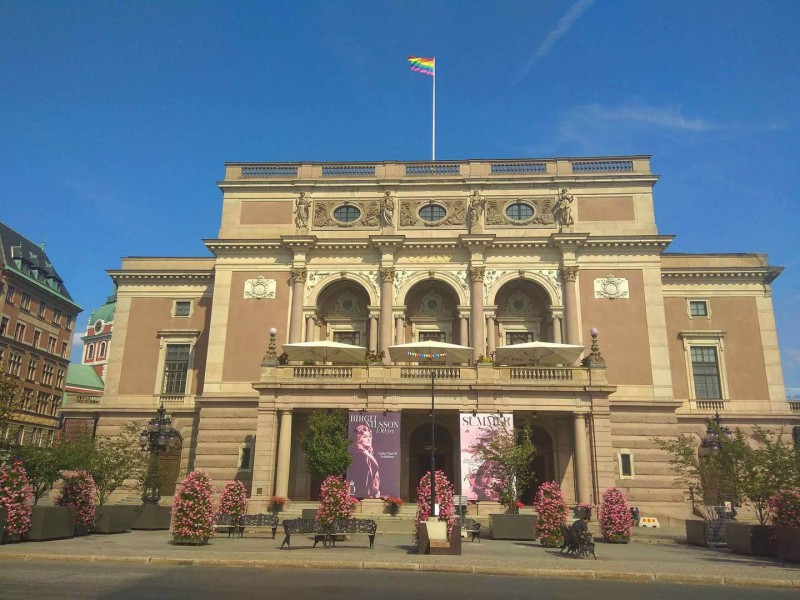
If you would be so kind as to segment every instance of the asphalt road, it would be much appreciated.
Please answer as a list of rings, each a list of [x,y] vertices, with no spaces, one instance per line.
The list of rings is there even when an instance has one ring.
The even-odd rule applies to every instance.
[[[649,600],[740,600],[757,598],[761,600],[797,599],[797,589],[776,589],[678,585],[608,581],[563,580],[459,574],[383,571],[281,570],[273,569],[188,566],[184,567],[74,562],[23,562],[1,561],[0,566],[0,597],[4,600],[145,600],[158,599],[181,600],[247,600],[254,598],[305,600],[428,600],[511,600],[537,597],[550,600],[574,600],[579,597],[594,600],[621,600],[645,598]]]

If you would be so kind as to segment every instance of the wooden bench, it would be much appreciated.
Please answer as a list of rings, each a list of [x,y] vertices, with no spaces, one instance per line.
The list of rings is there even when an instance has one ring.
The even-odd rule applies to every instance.
[[[330,533],[330,540],[335,548],[337,536],[362,533],[368,536],[370,549],[374,549],[374,543],[377,527],[376,521],[369,519],[358,519],[352,518],[350,519],[342,519],[336,520],[331,524]]]
[[[215,530],[222,532],[227,532],[229,537],[242,537],[246,528],[252,528],[271,529],[272,539],[275,539],[278,523],[278,515],[259,513],[257,514],[245,514],[236,519],[234,515],[226,514],[217,515],[215,519]]]
[[[314,519],[285,519],[282,524],[284,529],[285,537],[280,547],[281,550],[287,545],[287,549],[291,550],[291,535],[314,534],[314,548],[321,541],[324,547],[327,547],[330,529],[326,526],[324,526]]]
[[[462,532],[470,534],[472,543],[477,538],[480,544],[480,534],[481,524],[474,519],[465,517],[456,517],[455,521],[460,527]]]

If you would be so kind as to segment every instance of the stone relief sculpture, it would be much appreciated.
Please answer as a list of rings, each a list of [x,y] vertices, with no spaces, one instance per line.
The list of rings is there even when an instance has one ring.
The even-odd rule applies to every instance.
[[[433,202],[443,207],[446,209],[446,215],[444,219],[433,222],[424,221],[419,216],[420,207],[430,204],[431,200],[405,200],[400,202],[399,223],[400,227],[427,227],[450,226],[462,226],[466,225],[467,200],[463,198],[459,199],[438,199]]]
[[[495,199],[486,200],[485,207],[485,225],[496,226],[533,227],[551,226],[555,223],[554,218],[553,207],[556,200],[552,195],[548,197],[533,197],[511,198],[503,200]],[[534,207],[534,216],[526,221],[518,221],[509,219],[505,211],[508,206],[521,201]]]
[[[306,197],[306,192],[300,192],[300,197],[296,200],[295,221],[296,227],[302,229],[308,228],[310,208],[311,204],[310,199]]]
[[[471,194],[469,202],[468,219],[470,228],[474,229],[477,228],[481,228],[483,216],[486,205],[486,200],[480,193],[478,190],[473,190]]]
[[[276,296],[276,280],[272,279],[266,279],[263,275],[259,275],[257,279],[249,279],[245,281],[244,290],[244,299],[274,299]]]
[[[350,222],[341,222],[334,219],[332,215],[334,210],[344,203],[340,200],[335,200],[327,201],[317,200],[314,204],[313,224],[316,229],[333,228],[368,229],[377,228],[380,224],[381,214],[381,208],[380,204],[377,200],[369,201],[348,201],[345,203],[357,208],[361,213],[360,217]]]
[[[558,194],[554,210],[554,215],[561,231],[564,227],[571,227],[574,223],[574,222],[571,212],[571,205],[574,200],[573,196],[569,194],[567,188],[562,188],[561,192]]]
[[[386,190],[381,201],[381,224],[385,227],[394,227],[395,200],[392,191]]]

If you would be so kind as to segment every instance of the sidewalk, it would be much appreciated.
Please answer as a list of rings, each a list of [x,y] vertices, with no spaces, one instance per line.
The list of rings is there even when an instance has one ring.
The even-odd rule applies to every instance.
[[[536,542],[520,542],[485,539],[478,543],[463,542],[461,556],[429,556],[417,554],[409,535],[389,534],[376,536],[374,551],[369,549],[366,536],[357,534],[334,549],[310,548],[313,542],[304,536],[293,536],[293,550],[279,550],[283,536],[279,533],[275,540],[252,536],[237,540],[220,535],[205,546],[179,546],[170,544],[171,536],[168,531],[141,531],[112,535],[94,535],[66,540],[20,543],[0,546],[0,568],[7,568],[9,561],[22,560],[118,562],[134,562],[165,565],[206,565],[266,568],[354,569],[434,571],[555,578],[610,579],[649,582],[800,588],[800,566],[771,559],[742,556],[723,550],[688,546],[678,542],[678,532],[669,530],[636,530],[631,544],[605,544],[598,541],[596,548],[598,559],[576,559],[559,554],[558,549],[543,548]]]

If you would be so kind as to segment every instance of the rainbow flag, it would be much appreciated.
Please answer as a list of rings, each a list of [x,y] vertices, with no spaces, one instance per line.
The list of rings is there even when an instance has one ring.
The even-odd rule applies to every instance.
[[[435,58],[426,58],[409,56],[408,60],[411,66],[411,70],[419,72],[427,75],[434,76],[435,62]]]

